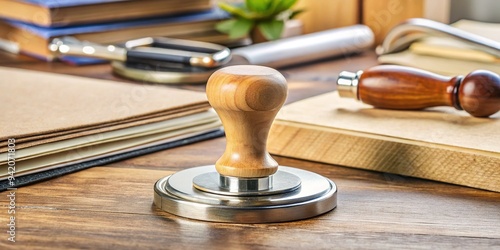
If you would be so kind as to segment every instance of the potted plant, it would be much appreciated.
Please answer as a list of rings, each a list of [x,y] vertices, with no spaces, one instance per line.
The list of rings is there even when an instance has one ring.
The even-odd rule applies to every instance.
[[[299,14],[303,10],[293,10],[291,9],[298,0],[246,0],[244,4],[236,5],[221,2],[219,5],[220,8],[228,12],[232,17],[231,19],[223,21],[217,24],[216,29],[221,32],[229,35],[229,38],[234,39],[241,38],[250,35],[254,42],[260,42],[263,40],[275,40],[280,38],[285,26],[285,22]]]

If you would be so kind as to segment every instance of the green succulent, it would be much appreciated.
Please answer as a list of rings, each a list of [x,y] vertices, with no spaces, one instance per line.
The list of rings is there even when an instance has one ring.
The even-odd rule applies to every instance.
[[[269,40],[275,40],[281,37],[284,27],[284,22],[292,18],[303,11],[301,10],[292,10],[290,9],[298,0],[246,0],[244,5],[233,5],[225,3],[219,3],[219,7],[229,13],[233,18],[221,22],[216,25],[216,29],[221,32],[228,34],[230,38],[234,39],[246,36],[254,29],[258,29],[265,38]]]

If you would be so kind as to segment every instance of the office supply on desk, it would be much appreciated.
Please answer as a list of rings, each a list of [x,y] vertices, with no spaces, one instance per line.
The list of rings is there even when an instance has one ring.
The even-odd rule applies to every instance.
[[[227,143],[225,152],[214,165],[187,169],[160,179],[154,186],[154,204],[165,211],[180,216],[199,220],[238,223],[262,223],[279,222],[303,219],[325,213],[335,208],[337,204],[337,189],[335,183],[320,175],[304,170],[280,166],[269,154],[266,149],[267,134],[275,116],[287,98],[287,84],[285,78],[276,70],[261,66],[242,65],[223,68],[215,72],[207,82],[207,98],[223,122],[226,133]]]
[[[20,49],[19,50],[19,46],[15,43],[4,39],[0,39],[0,50],[8,52],[14,54],[18,54]]]
[[[19,176],[15,175],[14,185],[12,185],[8,179],[4,180],[0,180],[0,191],[6,190],[9,188],[15,188],[62,176],[68,174],[93,167],[100,166],[152,153],[164,150],[187,145],[202,141],[224,136],[224,131],[220,130],[215,130],[204,133],[185,138],[180,138],[155,144],[144,145],[132,150],[124,150],[119,152],[115,152],[104,157],[97,157],[80,162],[76,162],[55,167],[47,168],[42,171],[33,171],[29,173],[25,173]]]
[[[244,64],[256,64],[275,67],[295,65],[336,56],[347,55],[364,51],[373,45],[373,34],[368,27],[361,25],[353,26],[325,31],[263,43],[235,49],[231,51],[232,55],[231,60],[227,61],[228,56],[224,48],[216,47],[225,56],[220,61],[221,66]],[[141,61],[124,63],[119,60],[112,60],[113,71],[119,75],[132,79],[140,81],[174,84],[187,83],[204,83],[216,69],[208,69],[200,67],[188,67],[184,64],[174,64],[160,63],[156,60],[149,60],[145,59]],[[86,54],[85,47],[90,47],[93,52],[108,51],[108,46],[73,43],[75,47],[61,40],[54,40],[53,47],[57,54],[62,55],[68,53],[73,54],[93,56],[91,52]],[[184,50],[197,50],[185,46],[177,48]],[[200,47],[214,47],[214,45],[200,45]],[[135,48],[141,49],[139,45],[128,51],[134,51]],[[213,48],[210,52],[215,53]]]
[[[437,107],[422,111],[385,110],[376,108],[352,99],[342,98],[335,91],[287,105],[278,114],[270,133],[268,143],[268,152],[278,155],[350,167],[358,168],[433,180],[500,192],[500,173],[497,169],[500,165],[500,135],[498,131],[500,124],[500,112],[487,119],[472,117],[464,111],[457,111],[451,107]]]
[[[465,76],[446,77],[429,72],[408,67],[391,65],[383,65],[374,67],[356,73],[344,71],[340,73],[337,83],[337,88],[341,97],[353,98],[378,108],[405,110],[418,110],[438,106],[449,106],[454,107],[458,110],[464,110],[475,117],[488,117],[500,111],[500,78],[498,74],[489,71],[479,70],[470,73]]]
[[[53,249],[84,248],[98,249],[129,248],[152,249],[164,248],[183,249],[251,249],[255,248],[284,249],[300,248],[304,249],[401,248],[427,248],[456,249],[458,245],[467,249],[494,248],[500,239],[499,193],[390,174],[329,165],[325,163],[273,156],[281,165],[299,167],[331,179],[339,186],[338,208],[327,214],[306,220],[286,223],[254,224],[205,223],[182,218],[163,212],[153,204],[153,184],[161,177],[193,166],[213,164],[221,155],[226,144],[223,137],[137,157],[81,171],[16,189],[18,241],[8,245],[20,249],[48,248]],[[331,79],[335,79],[341,70],[367,68],[376,64],[375,53],[369,52],[341,59],[329,60],[283,70],[287,77],[289,90],[288,102],[307,98],[329,89],[334,89]],[[110,78],[108,65],[98,65],[85,67],[74,67],[60,63],[49,64],[0,53],[0,64],[18,67],[76,74],[96,78]],[[316,77],[327,75],[328,82],[316,81]],[[184,86],[202,91],[206,86]],[[0,202],[7,209],[9,200],[5,198]],[[294,82],[294,79],[302,79],[308,82]]]
[[[50,27],[63,26],[86,23],[96,23],[108,21],[128,20],[149,17],[159,16],[207,10],[213,6],[211,0],[150,0],[146,1],[128,0],[124,1],[110,0],[0,0],[0,18],[4,18],[21,21],[34,24],[40,26]]]
[[[0,179],[8,181],[11,173],[17,178],[23,175],[67,167],[72,168],[76,165],[89,166],[89,161],[94,164],[136,155],[135,151],[145,153],[179,144],[192,142],[202,138],[218,136],[221,124],[215,113],[211,110],[204,94],[185,90],[172,89],[160,86],[141,85],[68,76],[6,68],[0,68],[0,73],[3,77],[0,81],[0,96],[5,104],[0,107],[0,125],[3,129],[0,133]],[[11,148],[15,148],[15,172],[10,169],[12,163],[7,156]],[[11,139],[15,142],[12,147],[8,146]]]
[[[179,39],[156,37],[158,38],[149,37],[130,40],[124,43],[123,47],[111,45],[105,46],[93,43],[78,40],[73,37],[54,38],[49,45],[49,50],[60,56],[90,56],[95,58],[118,61],[124,63],[145,63],[155,67],[165,67],[180,68],[185,67],[214,68],[226,64],[231,58],[231,53],[229,48],[216,44]]]
[[[381,46],[377,48],[380,63],[393,64],[397,64],[415,67],[446,75],[463,75],[478,69],[484,69],[500,74],[500,29],[500,24],[484,23],[466,20],[462,20],[450,25],[429,20],[415,18],[417,19],[410,19],[403,23],[395,27],[389,32]]]
[[[49,43],[53,38],[66,36],[72,36],[80,40],[88,41],[96,43],[115,44],[129,40],[147,36],[167,37],[194,40],[218,43],[231,43],[236,41],[228,39],[227,36],[216,32],[214,26],[218,21],[226,19],[228,15],[217,8],[206,11],[175,16],[152,17],[141,19],[115,22],[95,23],[57,27],[42,27],[13,20],[0,20],[0,38],[17,43],[22,53],[46,60],[55,60],[54,56],[48,48]]]

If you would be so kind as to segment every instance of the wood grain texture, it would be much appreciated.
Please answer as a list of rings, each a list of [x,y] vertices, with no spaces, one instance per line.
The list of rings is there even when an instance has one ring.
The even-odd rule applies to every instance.
[[[380,108],[395,109],[422,109],[437,106],[454,106],[454,95],[453,90],[459,78],[457,77],[447,77],[428,72],[407,67],[391,65],[382,65],[370,68],[364,71],[359,79],[358,88],[358,99],[366,103]]]
[[[500,194],[403,177],[281,158],[279,163],[310,170],[331,178],[342,188],[339,194],[339,207],[334,211],[310,220],[283,223],[242,225],[238,224],[210,223],[180,218],[161,211],[152,205],[152,186],[158,178],[173,173],[168,167],[148,167],[133,169],[133,160],[95,168],[19,189],[16,194],[20,205],[17,215],[19,225],[17,229],[18,241],[13,245],[0,241],[3,249],[33,248],[38,249],[118,248],[123,249],[163,249],[167,248],[210,249],[228,248],[233,249],[258,248],[262,249],[311,248],[317,249],[346,248],[427,248],[432,247],[449,248],[459,245],[463,247],[492,247],[499,243],[500,234],[498,230],[500,219],[498,212]],[[143,160],[168,157],[169,151],[143,156]],[[1,199],[0,207],[6,210],[7,203]],[[215,144],[223,146],[223,139],[217,139]],[[298,239],[291,244],[290,237]],[[0,223],[6,223],[4,215]]]
[[[224,153],[215,165],[218,172],[226,176],[250,178],[257,177],[265,177],[273,174],[277,171],[278,165],[266,150],[266,143],[270,127],[277,113],[286,100],[287,92],[286,79],[277,71],[268,67],[248,65],[226,67],[215,72],[209,79],[207,83],[207,96],[210,103],[220,117],[223,124],[228,142]]]
[[[465,112],[448,114],[449,110],[440,109],[433,112],[421,112],[380,110],[358,103],[353,100],[341,98],[334,92],[295,103],[284,108],[280,113],[271,130],[268,146],[269,151],[273,154],[346,166],[435,180],[500,192],[500,174],[498,170],[500,163],[500,135],[497,131],[500,123],[500,116],[496,115],[491,119],[468,117]]]
[[[477,70],[470,73],[464,77],[462,76],[448,77],[413,68],[391,65],[383,65],[370,68],[366,70],[361,74],[358,85],[358,99],[366,103],[379,108],[396,109],[421,109],[438,106],[451,106],[461,110],[465,110],[470,114],[477,117],[487,117],[492,115],[500,110],[500,77],[495,73],[483,70]]]
[[[458,98],[461,107],[473,116],[482,117],[487,117],[496,113],[500,110],[500,78],[498,74],[489,71],[481,70],[477,70],[465,76],[458,90]]]
[[[153,183],[164,176],[189,167],[213,164],[224,151],[225,139],[220,138],[130,159],[102,167],[97,167],[18,189],[16,193],[17,205],[17,243],[11,243],[6,240],[6,232],[0,239],[0,249],[223,249],[444,249],[495,249],[500,245],[500,194],[464,187],[397,175],[342,167],[314,162],[274,156],[279,164],[306,169],[330,178],[339,186],[338,206],[333,212],[308,220],[285,223],[243,225],[201,222],[180,218],[161,211],[153,206]],[[376,55],[371,52],[362,56],[350,57],[281,70],[289,81],[288,103],[335,89],[335,79],[340,70],[354,70],[376,65]],[[21,56],[13,56],[0,52],[0,65],[126,81],[113,75],[108,65],[75,67],[59,63],[40,62]],[[6,191],[0,194],[0,224],[5,225],[8,221]],[[205,86],[185,85],[175,87],[203,91]]]

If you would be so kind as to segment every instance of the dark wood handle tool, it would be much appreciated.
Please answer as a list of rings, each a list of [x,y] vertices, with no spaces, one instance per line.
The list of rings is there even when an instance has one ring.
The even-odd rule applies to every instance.
[[[489,117],[500,110],[500,78],[498,74],[484,70],[476,70],[465,76],[448,77],[413,68],[393,65],[380,65],[355,73],[345,71],[340,73],[337,83],[338,91],[340,96],[354,98],[378,108],[406,110],[415,110],[438,106],[452,106],[459,110],[463,110],[476,117]]]

